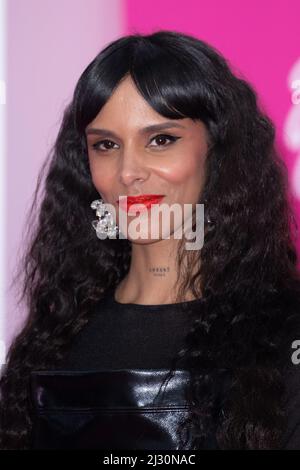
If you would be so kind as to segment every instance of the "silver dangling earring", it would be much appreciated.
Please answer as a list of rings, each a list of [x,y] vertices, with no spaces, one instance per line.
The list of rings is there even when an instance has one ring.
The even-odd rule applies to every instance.
[[[118,235],[119,231],[119,227],[114,221],[111,213],[107,209],[106,205],[101,197],[100,199],[93,201],[90,206],[92,209],[96,210],[96,215],[100,220],[93,220],[91,224],[95,230],[98,238],[104,239],[108,236],[114,238]]]

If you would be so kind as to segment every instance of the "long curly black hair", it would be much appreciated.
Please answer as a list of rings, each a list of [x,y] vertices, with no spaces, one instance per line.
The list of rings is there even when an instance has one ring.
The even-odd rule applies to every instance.
[[[190,421],[195,449],[203,447],[209,435],[214,432],[220,448],[250,449],[279,447],[286,423],[284,404],[284,348],[289,317],[298,316],[300,284],[294,235],[297,224],[289,201],[287,169],[275,148],[275,128],[270,119],[258,106],[256,93],[251,85],[231,71],[229,64],[212,46],[194,37],[173,31],[160,30],[149,35],[136,34],[123,37],[107,45],[86,68],[79,79],[71,101],[65,109],[58,136],[40,172],[28,220],[27,245],[14,283],[22,279],[19,303],[26,299],[28,314],[25,324],[10,346],[0,380],[1,400],[0,447],[4,449],[29,449],[33,418],[29,401],[29,373],[35,369],[55,369],[68,351],[74,338],[89,320],[92,308],[112,286],[116,287],[130,269],[131,243],[126,239],[107,239],[99,241],[91,224],[94,214],[89,203],[100,196],[92,183],[88,160],[85,128],[96,116],[124,77],[130,75],[142,96],[162,116],[172,119],[189,118],[202,121],[206,125],[211,141],[206,161],[206,178],[201,197],[212,223],[206,226],[204,246],[198,251],[179,250],[178,263],[182,266],[184,257],[191,257],[187,265],[197,267],[193,278],[187,270],[178,290],[180,296],[189,287],[196,296],[202,295],[201,311],[195,313],[186,340],[186,347],[180,352],[191,372],[190,403]]]

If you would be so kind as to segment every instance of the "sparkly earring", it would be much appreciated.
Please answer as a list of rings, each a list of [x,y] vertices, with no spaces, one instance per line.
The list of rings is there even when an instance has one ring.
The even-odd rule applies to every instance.
[[[92,209],[96,210],[96,215],[100,220],[93,220],[91,224],[95,230],[98,238],[103,239],[108,236],[114,238],[119,233],[119,229],[118,225],[114,221],[112,215],[107,209],[106,205],[101,197],[100,199],[93,201],[90,206]]]

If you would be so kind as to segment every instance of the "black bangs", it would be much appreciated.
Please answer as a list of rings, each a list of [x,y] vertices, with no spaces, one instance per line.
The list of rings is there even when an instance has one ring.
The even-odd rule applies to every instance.
[[[108,100],[119,83],[129,73],[132,53],[129,40],[124,43],[124,39],[120,39],[120,45],[119,42],[109,45],[103,50],[98,55],[89,65],[84,71],[80,77],[74,92],[73,102],[74,110],[75,128],[83,134],[86,127],[97,115]]]
[[[160,114],[167,118],[174,119],[188,118],[201,120],[206,123],[213,117],[212,114],[211,105],[204,80],[203,73],[196,62],[191,60],[191,56],[185,57],[186,52],[179,49],[178,44],[176,49],[167,43],[158,45],[154,44],[151,40],[141,40],[136,48],[131,73],[133,79],[138,89],[148,104]]]
[[[122,79],[130,74],[139,92],[152,108],[164,117],[172,119],[190,118],[196,120],[202,120],[206,125],[214,117],[215,111],[212,107],[213,99],[209,91],[209,84],[205,83],[206,77],[210,74],[205,74],[199,65],[199,54],[197,60],[193,60],[192,54],[187,57],[184,47],[177,43],[176,48],[167,42],[163,44],[159,39],[160,44],[156,44],[155,37],[149,38],[137,35],[123,38],[108,45],[90,64],[81,75],[74,93],[74,111],[75,127],[79,132],[84,133],[85,128],[98,114]]]

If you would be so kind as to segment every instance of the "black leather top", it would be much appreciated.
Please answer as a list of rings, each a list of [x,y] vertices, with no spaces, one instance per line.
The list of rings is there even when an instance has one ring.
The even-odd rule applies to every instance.
[[[191,449],[192,439],[188,431],[181,436],[186,442],[182,446],[177,426],[189,416],[185,394],[189,373],[180,362],[175,369],[175,373],[168,383],[164,393],[158,394],[160,386],[169,371],[171,360],[182,345],[185,334],[188,329],[188,312],[201,307],[201,299],[185,303],[186,310],[178,309],[179,305],[153,305],[121,304],[116,302],[110,290],[109,295],[98,304],[89,322],[78,335],[70,348],[69,353],[56,370],[33,371],[31,375],[30,393],[34,414],[32,449],[121,449],[168,450]],[[300,449],[300,366],[291,367],[287,379],[287,392],[288,428],[283,440],[283,449]],[[210,436],[202,448],[209,449],[218,449],[215,436]]]
[[[188,323],[187,314],[194,308],[201,307],[201,299],[174,304],[155,305],[121,304],[114,299],[114,290],[110,289],[105,297],[96,306],[88,323],[77,336],[64,360],[56,370],[42,371],[33,371],[31,377],[31,398],[35,416],[32,440],[32,448],[37,449],[59,448],[136,449],[181,449],[177,430],[177,425],[189,415],[185,397],[185,388],[190,373],[179,366],[163,391],[157,396],[160,387],[169,370],[173,358],[182,345]]]
[[[184,370],[177,370],[164,389],[159,388],[169,370],[122,369],[85,372],[81,371],[36,371],[32,373],[32,396],[36,417],[32,445],[32,449],[131,449],[189,449],[191,444],[186,433],[182,435],[188,439],[184,447],[180,446],[177,427],[188,415],[188,409],[185,398],[185,387],[188,381],[189,373]]]

